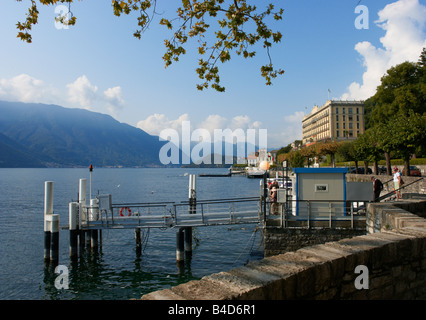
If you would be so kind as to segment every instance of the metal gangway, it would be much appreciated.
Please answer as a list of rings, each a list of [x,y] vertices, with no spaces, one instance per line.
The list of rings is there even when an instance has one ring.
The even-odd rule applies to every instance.
[[[174,202],[127,203],[111,203],[111,195],[99,195],[91,206],[80,206],[81,226],[82,229],[103,229],[148,228],[172,228],[240,224],[256,224],[263,220],[262,205],[262,199],[259,197],[251,197],[205,200],[196,200],[196,202],[184,201],[178,203]]]

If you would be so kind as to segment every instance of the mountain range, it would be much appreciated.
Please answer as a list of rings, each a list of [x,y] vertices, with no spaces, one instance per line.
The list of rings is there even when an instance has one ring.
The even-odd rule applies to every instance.
[[[112,166],[137,167],[145,167],[162,166],[159,160],[159,151],[165,143],[156,136],[152,136],[140,129],[124,123],[120,123],[111,116],[82,109],[66,108],[54,105],[0,101],[0,167],[8,168],[19,167],[74,167],[94,165],[99,167]]]

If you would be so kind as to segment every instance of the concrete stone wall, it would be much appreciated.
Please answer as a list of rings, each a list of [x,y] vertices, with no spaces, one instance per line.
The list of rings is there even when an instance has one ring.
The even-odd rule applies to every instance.
[[[394,186],[393,181],[393,176],[384,175],[364,174],[347,174],[346,177],[347,181],[367,182],[371,182],[371,178],[374,177],[378,178],[384,185],[384,188],[381,194],[382,195],[393,191]],[[426,182],[424,178],[416,183],[414,183],[402,189],[401,192],[402,194],[407,193],[426,194]],[[408,177],[403,175],[403,179],[406,185],[416,181],[423,177],[412,176]]]
[[[369,234],[307,247],[266,258],[235,269],[207,276],[198,281],[193,281],[174,287],[150,293],[143,296],[143,300],[158,299],[170,299],[174,300],[201,299],[231,300],[248,299],[414,299],[426,299],[426,220],[403,209],[415,206],[422,208],[426,205],[424,201],[407,200],[398,202],[397,206],[389,203],[369,204],[367,221]],[[358,265],[362,267],[361,271],[357,270]]]
[[[355,229],[347,228],[343,229],[327,228],[287,228],[267,227],[263,229],[264,235],[264,256],[267,257],[291,251],[295,251],[301,248],[314,245],[353,237],[358,235],[362,235],[366,234],[365,226],[363,229]]]

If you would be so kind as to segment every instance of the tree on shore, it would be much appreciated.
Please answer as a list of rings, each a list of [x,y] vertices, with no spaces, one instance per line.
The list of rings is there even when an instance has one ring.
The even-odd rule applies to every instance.
[[[375,132],[373,136],[375,146],[383,151],[386,161],[387,173],[390,174],[390,158],[391,152],[401,156],[404,160],[405,174],[410,176],[409,163],[410,157],[420,148],[425,148],[425,136],[426,126],[425,122],[426,112],[426,50],[423,48],[419,61],[415,63],[407,61],[389,69],[383,77],[375,95],[369,99],[368,105],[371,110],[369,125],[371,130]]]
[[[174,16],[169,19],[162,17],[158,23],[164,26],[172,32],[171,38],[164,40],[166,51],[163,57],[166,67],[179,60],[180,56],[185,54],[188,40],[195,39],[198,43],[198,53],[200,57],[196,71],[202,82],[196,86],[200,90],[210,87],[222,93],[226,88],[220,85],[220,80],[218,64],[231,60],[231,53],[246,58],[253,58],[256,54],[253,48],[259,44],[265,49],[267,57],[267,63],[260,67],[261,76],[265,78],[266,85],[271,85],[274,78],[283,74],[283,70],[274,68],[270,53],[272,45],[281,41],[283,35],[278,31],[273,31],[269,26],[272,22],[282,20],[283,8],[276,10],[273,4],[267,4],[252,5],[250,0],[238,0],[230,1],[225,4],[225,0],[181,0],[181,6],[177,8]],[[134,12],[137,16],[137,30],[133,33],[134,37],[140,39],[156,16],[160,15],[156,10],[158,0],[127,0],[123,1],[113,0],[111,5],[115,16],[128,15]],[[69,12],[57,17],[56,20],[68,25],[73,25],[77,24],[77,18],[71,13],[71,5],[78,0],[31,0],[31,5],[28,10],[25,21],[17,23],[18,38],[28,43],[32,42],[31,30],[33,26],[37,24],[39,16],[38,5],[54,5],[65,2],[69,7]],[[168,1],[169,6],[176,2]],[[260,5],[265,9],[259,9]]]
[[[329,155],[330,155],[331,159],[332,166],[334,169],[335,165],[335,155],[341,144],[342,143],[340,143],[333,141],[330,141],[326,142],[318,144],[316,150],[318,155],[324,155],[322,156]]]

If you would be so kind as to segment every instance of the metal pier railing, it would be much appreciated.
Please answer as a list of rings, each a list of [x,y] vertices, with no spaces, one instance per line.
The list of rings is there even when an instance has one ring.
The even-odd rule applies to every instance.
[[[195,201],[197,202],[184,201],[180,203],[168,202],[144,203],[129,203],[113,204],[109,207],[104,207],[94,206],[81,208],[81,225],[83,229],[124,228],[171,228],[178,227],[199,226],[222,225],[244,223],[258,223],[261,219],[262,215],[261,208],[261,199],[258,197],[250,197],[246,198],[218,199]]]

